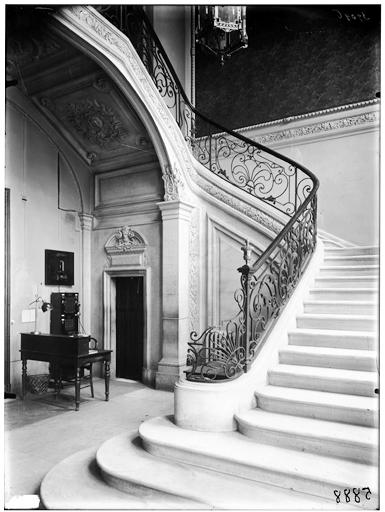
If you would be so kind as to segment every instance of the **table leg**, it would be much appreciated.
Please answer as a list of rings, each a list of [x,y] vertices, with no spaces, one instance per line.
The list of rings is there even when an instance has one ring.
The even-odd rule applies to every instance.
[[[23,400],[25,396],[26,392],[27,373],[27,360],[23,358],[22,361],[22,390],[21,399]]]
[[[104,361],[105,371],[105,400],[108,401],[109,401],[109,389],[110,371],[110,361],[106,360]]]
[[[81,370],[78,366],[76,370],[75,385],[75,410],[77,411],[79,410],[80,400],[80,376]]]

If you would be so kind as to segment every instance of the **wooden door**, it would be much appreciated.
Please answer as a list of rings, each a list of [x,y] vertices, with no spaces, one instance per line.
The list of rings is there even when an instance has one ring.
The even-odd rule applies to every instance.
[[[122,277],[116,278],[116,377],[138,380],[142,380],[143,356],[144,315],[143,298],[143,277],[139,276],[133,277]]]

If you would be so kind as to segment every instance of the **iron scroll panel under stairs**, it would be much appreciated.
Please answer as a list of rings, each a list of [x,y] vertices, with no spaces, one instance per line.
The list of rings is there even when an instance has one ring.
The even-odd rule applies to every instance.
[[[314,174],[298,163],[268,148],[210,120],[193,107],[184,91],[167,55],[143,9],[135,6],[98,6],[97,10],[129,37],[161,96],[174,117],[195,158],[211,172],[283,213],[287,216],[287,223],[259,258],[252,264],[250,260],[251,253],[247,240],[244,248],[244,265],[237,270],[241,273],[240,288],[233,293],[239,311],[235,317],[219,326],[208,327],[201,335],[191,332],[187,360],[189,368],[186,373],[187,379],[204,382],[215,382],[234,378],[246,371],[262,346],[271,328],[296,286],[316,246],[317,198],[318,180]]]

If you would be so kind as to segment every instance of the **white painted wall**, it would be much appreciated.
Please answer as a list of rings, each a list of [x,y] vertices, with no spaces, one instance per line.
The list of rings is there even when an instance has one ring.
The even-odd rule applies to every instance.
[[[299,116],[253,127],[244,128],[239,132],[276,150],[305,166],[317,176],[320,182],[318,205],[318,222],[319,228],[333,235],[358,245],[379,245],[379,103],[368,102],[348,107],[339,108],[303,116]]]
[[[61,165],[61,184],[60,207],[76,211],[68,212],[58,210],[57,167],[58,149],[54,142],[48,138],[44,131],[47,127],[37,125],[26,115],[14,105],[8,103],[6,111],[5,187],[10,188],[10,280],[11,298],[10,307],[11,329],[11,383],[13,392],[17,391],[21,379],[20,348],[20,332],[32,332],[35,326],[33,322],[22,322],[22,311],[30,308],[36,292],[45,300],[49,302],[51,292],[62,291],[74,291],[82,293],[81,232],[77,211],[81,210],[79,193],[71,172],[63,159]],[[45,249],[54,249],[74,252],[75,280],[74,286],[65,287],[45,286]],[[50,315],[39,310],[37,327],[40,332],[49,332]],[[28,362],[29,373],[38,373],[45,369],[46,363]]]

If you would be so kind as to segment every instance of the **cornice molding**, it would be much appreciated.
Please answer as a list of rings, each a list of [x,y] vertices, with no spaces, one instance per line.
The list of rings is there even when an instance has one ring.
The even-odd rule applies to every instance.
[[[325,109],[283,118],[276,120],[249,126],[242,128],[234,130],[235,132],[244,134],[243,133],[250,130],[283,124],[326,115],[331,114],[363,108],[374,105],[380,105],[380,99],[373,99],[371,100],[363,101],[331,108]]]
[[[367,101],[355,103],[299,115],[295,116],[291,116],[273,121],[250,126],[234,130],[234,132],[247,137],[256,142],[266,145],[284,145],[288,143],[302,142],[302,141],[328,137],[337,137],[346,134],[351,134],[365,130],[370,130],[379,127],[380,114],[379,110],[380,102],[379,98]],[[213,137],[220,137],[224,133],[218,133]],[[281,129],[273,129],[277,127]]]

